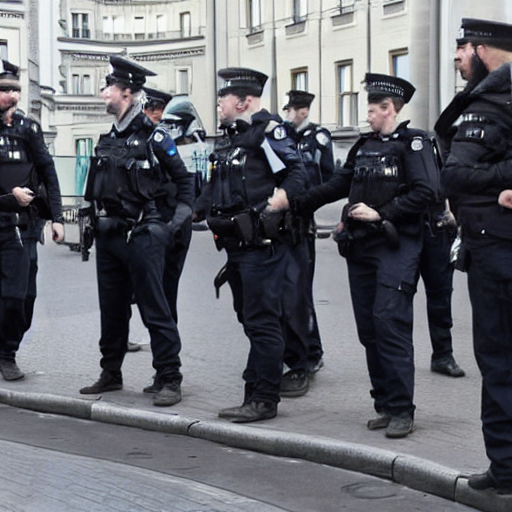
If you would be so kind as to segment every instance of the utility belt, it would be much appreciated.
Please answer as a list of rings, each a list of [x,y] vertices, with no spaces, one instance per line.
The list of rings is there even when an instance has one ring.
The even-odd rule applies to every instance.
[[[31,216],[29,212],[22,212],[18,213],[13,212],[9,213],[0,213],[0,229],[7,229],[11,228],[16,227],[21,230],[26,230],[30,225],[33,221],[33,217]]]
[[[280,211],[274,212],[252,208],[235,214],[229,215],[213,210],[212,215],[208,217],[208,224],[215,237],[216,244],[218,249],[256,248],[270,245],[279,239],[289,237],[293,240],[292,216],[289,212]]]
[[[390,221],[386,220],[371,222],[354,221],[348,217],[348,210],[351,206],[347,203],[343,208],[341,220],[346,227],[340,232],[334,233],[333,238],[338,246],[338,251],[341,256],[346,257],[352,253],[354,241],[377,236],[383,237],[386,241],[390,249],[395,250],[399,248],[400,244],[400,239],[395,226]]]
[[[130,219],[126,219],[118,217],[113,217],[101,216],[94,218],[94,224],[95,232],[100,235],[110,235],[121,234],[126,235],[135,225],[135,221]]]

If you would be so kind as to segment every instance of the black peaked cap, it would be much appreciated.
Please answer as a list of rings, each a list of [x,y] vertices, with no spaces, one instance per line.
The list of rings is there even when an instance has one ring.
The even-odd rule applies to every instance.
[[[287,109],[291,107],[300,108],[307,107],[309,108],[311,104],[315,97],[315,95],[311,93],[305,91],[299,90],[290,90],[287,94],[289,98],[288,103],[282,109]]]
[[[264,86],[268,78],[268,76],[261,72],[247,68],[237,68],[233,67],[219,70],[218,75],[224,82],[218,91],[218,96],[223,96],[228,94],[243,95],[250,95],[260,97],[262,94]]]
[[[111,73],[106,77],[107,85],[111,85],[115,83],[120,83],[130,88],[133,92],[137,92],[141,90],[147,76],[157,76],[154,72],[145,68],[134,61],[117,55],[112,55],[110,58],[110,63],[113,69]]]
[[[365,76],[366,90],[369,94],[378,93],[387,95],[398,98],[404,101],[404,103],[408,103],[412,97],[416,89],[410,82],[401,78],[389,75],[371,73],[367,73]]]
[[[463,18],[457,39],[459,45],[469,42],[477,44],[485,44],[508,51],[512,51],[512,25],[494,21],[471,18]]]

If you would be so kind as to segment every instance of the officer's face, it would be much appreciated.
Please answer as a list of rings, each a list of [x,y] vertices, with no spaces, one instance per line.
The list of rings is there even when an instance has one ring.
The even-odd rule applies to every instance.
[[[106,106],[106,109],[109,114],[117,115],[124,110],[124,102],[126,91],[122,89],[115,84],[105,87],[101,92],[101,96]]]
[[[163,112],[163,108],[156,106],[152,106],[150,107],[146,107],[144,108],[144,112],[149,119],[154,123],[158,123],[161,120]]]
[[[20,97],[20,91],[16,90],[0,90],[0,112],[6,112],[6,111],[16,107],[19,101]]]
[[[218,98],[218,109],[219,119],[222,124],[230,124],[234,122],[237,118],[237,112],[238,114],[237,106],[240,102],[240,99],[236,96],[232,94],[227,94]]]
[[[474,48],[471,43],[467,43],[462,45],[457,46],[455,53],[455,60],[454,58],[455,65],[464,80],[469,80],[471,77],[471,66],[472,58],[474,54]]]
[[[396,112],[393,103],[390,99],[385,99],[379,103],[369,103],[367,111],[367,119],[370,126],[374,132],[383,132],[387,128],[390,121],[396,117]]]
[[[295,126],[299,126],[309,115],[309,108],[305,107],[298,108],[290,107],[287,111],[286,119]]]

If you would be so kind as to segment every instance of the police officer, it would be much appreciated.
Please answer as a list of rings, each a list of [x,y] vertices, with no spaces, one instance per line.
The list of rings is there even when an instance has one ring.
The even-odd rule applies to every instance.
[[[172,99],[172,95],[160,90],[144,86],[142,89],[144,92],[143,111],[153,123],[158,124],[161,119],[163,111],[167,103]],[[142,349],[142,345],[139,343],[128,341],[128,345],[127,352],[136,352]],[[173,314],[173,318],[177,321],[177,319]],[[164,278],[164,283],[168,282]]]
[[[101,315],[100,364],[102,371],[98,381],[80,390],[81,394],[92,394],[121,389],[123,385],[121,367],[127,347],[132,294],[134,294],[142,319],[150,334],[154,368],[156,372],[153,384],[153,404],[159,406],[170,406],[181,401],[180,337],[164,293],[163,278],[165,255],[169,242],[187,211],[190,217],[193,198],[193,177],[188,173],[178,155],[173,141],[166,131],[156,127],[142,111],[139,95],[146,78],[154,73],[123,57],[110,56],[113,72],[106,77],[106,88],[101,92],[108,111],[115,116],[115,121],[109,133],[102,135],[97,145],[86,189],[86,199],[92,201],[96,210],[95,228],[97,274]]]
[[[246,369],[243,374],[245,382],[245,395],[243,405],[221,410],[218,416],[240,423],[268,419],[276,416],[282,370],[284,343],[281,321],[282,313],[283,276],[288,263],[289,249],[287,232],[284,228],[288,199],[304,189],[304,169],[299,156],[278,117],[261,108],[260,99],[267,76],[260,72],[245,68],[226,68],[217,73],[224,82],[218,92],[219,100],[218,106],[220,121],[227,128],[227,136],[217,144],[211,157],[212,165],[211,180],[196,204],[196,221],[206,216],[210,228],[214,233],[218,249],[226,249],[228,260],[228,280],[233,292],[235,310],[250,341],[250,350]]]
[[[2,277],[0,285],[0,370],[5,380],[17,380],[25,377],[16,364],[15,356],[23,336],[31,324],[36,296],[37,245],[46,217],[52,221],[53,238],[57,243],[64,239],[60,190],[54,164],[45,145],[40,124],[16,110],[20,97],[19,68],[3,59],[0,63],[0,194],[13,193],[15,201],[6,196],[3,201],[11,202],[4,205],[0,214],[0,268]],[[27,196],[32,198],[29,202]]]
[[[413,323],[412,309],[419,258],[422,246],[422,224],[424,211],[438,196],[438,170],[430,139],[425,132],[408,128],[408,121],[399,124],[396,118],[403,105],[411,99],[415,89],[408,81],[392,76],[368,73],[365,78],[368,95],[368,120],[373,132],[361,136],[349,153],[346,162],[327,183],[312,189],[297,204],[299,210],[313,211],[324,204],[348,196],[348,203],[344,209],[338,235],[340,251],[347,259],[351,294],[359,338],[365,349],[375,407],[380,416],[367,422],[370,429],[386,428],[386,436],[394,438],[403,437],[412,432],[414,411],[413,393],[414,387],[414,367],[412,337]]]
[[[168,102],[172,100],[172,95],[163,91],[157,89],[146,87],[142,87],[145,94],[144,109],[144,113],[156,124],[160,123],[164,109]]]
[[[485,20],[466,18],[462,20],[460,37],[470,42],[476,54],[490,73],[470,90],[452,109],[459,108],[459,114],[448,158],[442,172],[442,181],[461,227],[462,243],[456,267],[468,273],[468,286],[472,307],[474,352],[482,377],[481,412],[484,440],[490,466],[486,472],[471,476],[468,482],[470,487],[479,490],[491,489],[501,494],[512,494],[512,224],[512,211],[504,199],[512,185],[512,113],[510,99],[511,91],[512,25]],[[452,119],[457,114],[452,110]]]
[[[281,396],[300,396],[307,392],[309,385],[309,377],[323,366],[323,351],[313,299],[313,282],[315,262],[315,248],[316,228],[313,216],[309,216],[300,223],[301,238],[292,251],[291,263],[286,273],[286,283],[291,287],[285,295],[288,311],[285,326],[286,344],[284,361],[289,369],[283,376],[281,384]],[[296,142],[298,150],[307,171],[307,186],[311,187],[327,181],[332,176],[334,169],[332,142],[330,132],[326,129],[310,121],[309,117],[310,107],[315,96],[311,93],[299,90],[292,90],[287,93],[289,102],[282,108],[285,112],[285,125],[289,134]]]

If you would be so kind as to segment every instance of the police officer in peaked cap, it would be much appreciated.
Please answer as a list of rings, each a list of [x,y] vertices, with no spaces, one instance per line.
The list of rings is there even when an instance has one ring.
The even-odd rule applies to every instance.
[[[438,169],[431,142],[426,132],[409,128],[408,121],[398,123],[397,116],[404,104],[410,100],[415,89],[408,81],[388,75],[367,73],[365,79],[368,96],[368,119],[372,132],[361,136],[349,152],[346,162],[327,183],[309,190],[304,197],[297,199],[296,208],[300,211],[310,212],[329,202],[348,197],[348,202],[343,211],[337,237],[340,252],[347,260],[350,288],[359,339],[365,348],[368,368],[372,387],[371,392],[378,417],[367,422],[370,429],[386,429],[386,436],[392,438],[404,437],[412,432],[414,412],[414,364],[412,338],[413,320],[412,307],[416,284],[419,260],[423,242],[423,215],[428,206],[436,200],[439,194]]]
[[[16,362],[16,353],[25,332],[30,328],[36,296],[37,244],[46,220],[52,221],[53,240],[60,243],[64,236],[60,190],[54,163],[46,147],[40,125],[33,119],[22,114],[17,108],[21,91],[18,66],[1,59],[0,64],[0,273],[0,370],[5,380],[18,380],[24,377]]]
[[[107,87],[101,92],[107,111],[116,117],[108,134],[101,135],[96,147],[87,184],[85,198],[92,202],[95,215],[96,258],[101,320],[101,336],[99,341],[102,371],[97,382],[80,390],[81,394],[94,394],[122,389],[123,385],[121,368],[127,348],[132,296],[134,295],[144,323],[149,330],[155,375],[153,383],[144,390],[153,394],[153,404],[159,406],[171,406],[181,401],[180,336],[164,291],[163,280],[165,254],[181,221],[191,216],[193,200],[193,175],[187,171],[177,152],[174,142],[164,131],[156,130],[153,122],[143,113],[140,94],[147,77],[156,74],[137,63],[121,56],[110,56],[112,71],[106,78]]]
[[[211,156],[211,179],[196,202],[196,220],[206,219],[215,237],[217,248],[227,250],[227,275],[234,299],[234,308],[250,342],[250,350],[246,367],[243,373],[245,391],[243,405],[220,410],[219,416],[238,423],[257,421],[276,417],[279,399],[284,343],[282,327],[283,276],[287,268],[291,238],[286,221],[289,200],[304,189],[305,171],[292,139],[288,136],[280,118],[261,108],[261,97],[267,76],[261,72],[245,68],[226,68],[217,72],[222,83],[218,92],[218,108],[220,121],[225,128],[225,137],[217,143]]]
[[[309,377],[323,366],[323,351],[313,299],[313,281],[315,262],[315,249],[316,227],[313,215],[300,219],[301,240],[292,251],[291,265],[287,273],[287,281],[291,291],[285,295],[287,301],[291,301],[287,310],[292,312],[287,319],[285,328],[286,344],[284,361],[289,369],[283,376],[281,387],[281,396],[300,396],[306,393],[309,387]],[[289,134],[296,142],[298,150],[307,171],[307,186],[311,187],[328,181],[334,170],[333,150],[330,131],[312,122],[309,117],[310,107],[315,95],[309,92],[300,90],[290,90],[287,94],[289,99],[283,109],[285,113],[285,125]]]
[[[156,89],[147,87],[142,87],[145,94],[144,109],[145,114],[155,123],[160,122],[164,110],[167,104],[171,101],[172,97],[170,93]]]
[[[450,105],[448,113],[444,113],[436,127],[446,133],[447,124],[454,133],[442,174],[442,182],[461,227],[462,242],[456,267],[467,272],[469,293],[472,307],[474,352],[482,376],[481,415],[485,446],[490,465],[486,471],[469,477],[468,484],[472,489],[512,495],[512,264],[512,119],[511,94],[512,25],[495,21],[471,18],[463,18],[459,36],[471,44],[478,58],[486,67],[488,74]],[[473,66],[470,71],[474,75],[476,70]]]

